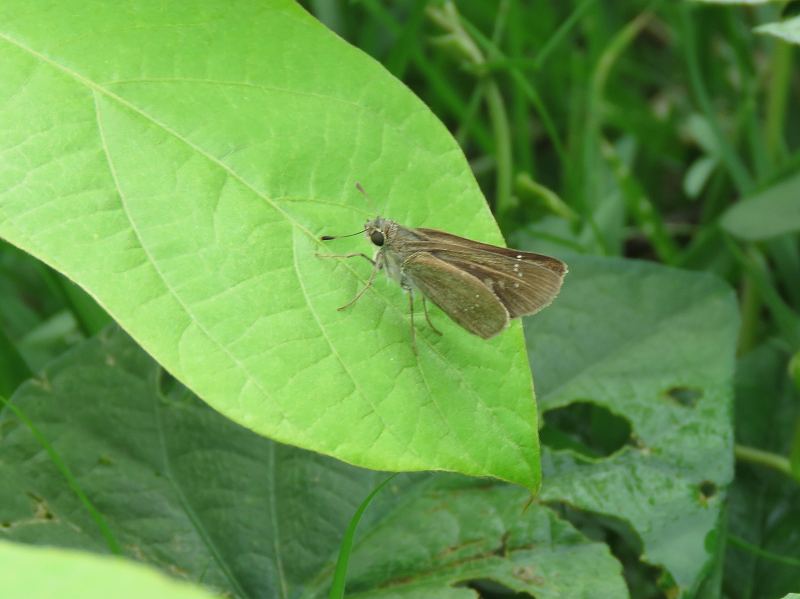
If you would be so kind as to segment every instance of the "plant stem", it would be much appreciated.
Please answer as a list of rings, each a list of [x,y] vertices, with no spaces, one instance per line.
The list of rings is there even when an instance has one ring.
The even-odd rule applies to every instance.
[[[781,555],[765,550],[734,535],[728,535],[728,540],[734,545],[762,558],[779,563],[796,567],[800,566],[800,560]]]
[[[697,50],[695,42],[695,33],[689,3],[682,3],[681,8],[681,21],[686,50],[686,58],[690,81],[693,91],[714,135],[720,156],[736,186],[740,194],[745,194],[752,186],[752,179],[745,166],[724,137],[705,85],[697,57]]]
[[[794,480],[790,465],[789,459],[783,456],[770,452],[747,446],[736,444],[734,448],[734,453],[736,458],[741,461],[756,464],[770,468],[779,472],[793,479]]]
[[[597,191],[600,158],[602,110],[605,86],[611,71],[624,50],[629,46],[649,21],[652,15],[648,12],[643,12],[633,19],[614,36],[603,51],[599,58],[592,74],[586,111],[586,125],[583,143],[583,205],[589,207],[592,198],[602,197]]]
[[[766,146],[772,160],[773,164],[780,164],[786,158],[787,150],[784,135],[785,118],[787,113],[786,106],[789,95],[788,91],[791,79],[791,68],[793,60],[793,50],[790,44],[776,40],[770,66],[770,75],[767,90],[766,113],[764,130]]]
[[[122,555],[123,551],[120,545],[102,514],[95,506],[80,486],[76,478],[59,454],[47,438],[19,407],[11,401],[0,395],[0,403],[9,409],[30,431],[33,437],[45,451],[52,462],[64,478],[68,486],[87,510],[97,526],[110,552],[116,555]]]
[[[511,138],[507,113],[501,92],[496,82],[492,80],[487,83],[486,96],[487,108],[495,140],[496,163],[497,167],[496,176],[496,213],[501,216],[507,213],[511,207],[511,190],[513,170]]]
[[[479,76],[485,78],[485,98],[495,145],[496,181],[495,212],[502,217],[511,207],[511,194],[513,166],[511,138],[508,118],[500,88],[485,70],[486,58],[471,36],[467,32],[455,5],[451,2],[447,2],[440,8],[429,7],[427,13],[434,22],[447,32],[449,45],[474,67]]]

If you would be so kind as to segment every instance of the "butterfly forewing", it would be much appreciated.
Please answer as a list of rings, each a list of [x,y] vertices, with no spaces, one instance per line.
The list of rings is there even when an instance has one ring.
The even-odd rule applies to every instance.
[[[562,276],[567,273],[567,264],[557,259],[545,255],[492,245],[474,241],[435,229],[420,228],[414,230],[424,235],[431,242],[440,242],[445,247],[455,249],[454,246],[469,252],[480,250],[493,254],[516,259],[521,256],[522,261],[535,263]]]
[[[504,329],[509,319],[509,312],[495,293],[480,280],[465,270],[441,260],[427,252],[415,252],[403,262],[403,272],[413,285],[457,323],[469,331],[484,338],[492,337]]]
[[[545,268],[530,264],[514,263],[509,272],[505,265],[489,262],[483,263],[476,259],[463,260],[457,255],[451,255],[446,262],[468,272],[483,282],[499,299],[507,309],[511,318],[534,314],[550,304],[557,295],[561,287],[562,277]],[[444,259],[434,252],[437,257]]]

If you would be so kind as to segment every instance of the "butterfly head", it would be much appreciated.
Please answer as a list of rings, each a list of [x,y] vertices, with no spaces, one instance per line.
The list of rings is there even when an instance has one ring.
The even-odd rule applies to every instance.
[[[393,221],[379,216],[374,219],[368,220],[365,224],[364,229],[367,237],[374,246],[381,247],[391,243],[397,229],[397,224]]]

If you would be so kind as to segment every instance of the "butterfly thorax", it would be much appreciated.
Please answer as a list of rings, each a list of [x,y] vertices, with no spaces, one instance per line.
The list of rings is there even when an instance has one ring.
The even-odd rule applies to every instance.
[[[407,241],[417,240],[423,237],[408,228],[400,226],[397,222],[379,216],[365,223],[365,235],[377,249],[375,256],[375,260],[386,272],[388,276],[396,281],[404,288],[408,289],[412,286],[403,273],[402,265],[407,256],[404,246]]]

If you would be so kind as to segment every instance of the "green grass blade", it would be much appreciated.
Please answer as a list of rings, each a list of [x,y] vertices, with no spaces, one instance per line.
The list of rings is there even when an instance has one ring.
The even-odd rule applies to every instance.
[[[0,405],[8,408],[30,431],[33,436],[45,451],[53,463],[60,472],[69,486],[89,513],[100,531],[110,552],[119,555],[123,554],[122,548],[114,535],[105,519],[83,490],[74,475],[47,438],[24,412],[11,401],[0,395]]]
[[[346,530],[342,540],[336,565],[332,585],[329,594],[329,599],[343,599],[345,590],[347,570],[353,547],[354,538],[357,526],[366,509],[373,499],[397,474],[393,474],[374,489],[364,500],[360,505],[353,516]]]
[[[507,68],[515,84],[524,94],[539,114],[542,124],[562,163],[567,162],[567,155],[563,144],[555,126],[554,120],[536,89],[522,72],[515,61],[508,58],[493,41],[485,37],[478,28],[462,17],[461,22],[467,32],[482,46],[492,65]]]
[[[720,126],[700,68],[695,37],[696,33],[691,13],[692,8],[687,3],[682,5],[681,18],[682,35],[685,42],[685,55],[692,89],[704,115],[707,119],[717,140],[717,146],[721,153],[721,158],[740,193],[748,191],[752,186],[752,177],[741,160],[724,137]]]

